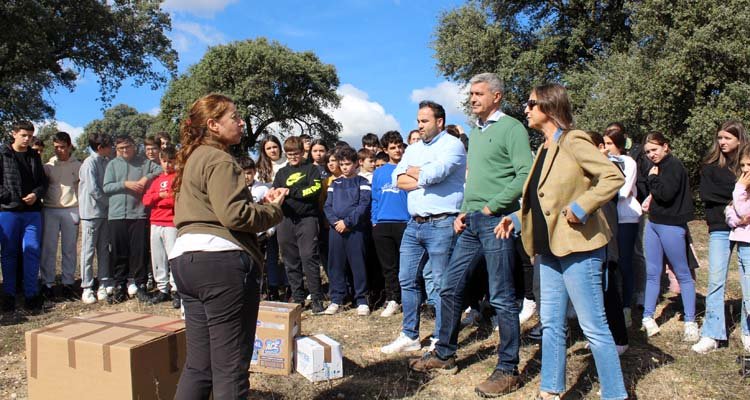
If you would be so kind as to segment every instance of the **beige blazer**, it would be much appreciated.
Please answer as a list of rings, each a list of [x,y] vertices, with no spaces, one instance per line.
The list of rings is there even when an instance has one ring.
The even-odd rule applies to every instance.
[[[600,152],[586,133],[578,129],[561,134],[560,139],[549,144],[539,180],[538,193],[539,201],[547,224],[549,239],[549,247],[553,255],[562,257],[572,253],[595,250],[606,245],[612,236],[611,231],[600,207],[613,198],[624,183],[624,176],[613,163]],[[533,238],[533,225],[530,206],[527,197],[530,174],[524,185],[522,206],[519,212],[521,217],[521,235],[526,252],[530,255],[534,255]],[[584,224],[569,224],[562,211],[574,202],[584,210],[588,218]],[[531,170],[535,169],[539,158],[540,147]]]

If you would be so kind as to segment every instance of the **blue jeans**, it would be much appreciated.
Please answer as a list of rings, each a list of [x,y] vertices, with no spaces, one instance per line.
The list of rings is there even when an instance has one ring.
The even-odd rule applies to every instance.
[[[520,332],[518,304],[516,300],[514,280],[514,263],[515,249],[513,239],[497,239],[493,231],[502,217],[483,215],[480,211],[466,214],[466,228],[457,238],[455,247],[447,269],[443,273],[440,296],[441,302],[441,319],[436,351],[439,358],[446,359],[454,355],[458,346],[458,336],[463,308],[465,291],[469,280],[481,257],[485,256],[489,287],[489,301],[495,310],[499,323],[500,343],[498,347],[498,361],[496,369],[509,374],[516,374],[519,361]]]
[[[727,340],[725,317],[725,288],[732,249],[736,243],[729,241],[729,231],[712,231],[709,237],[709,271],[707,291],[705,315],[700,335],[718,340]],[[740,262],[740,271],[742,271],[742,265]]]
[[[453,229],[454,215],[443,219],[421,223],[417,223],[413,218],[407,224],[400,246],[400,264],[399,279],[401,290],[403,317],[403,333],[411,339],[419,339],[419,308],[423,299],[419,279],[428,257],[432,267],[433,282],[439,286],[443,272],[449,261],[455,241],[455,235]],[[435,328],[433,336],[437,338],[441,317],[441,309],[439,301],[435,306],[436,311]]]
[[[645,228],[644,237],[644,246],[647,271],[647,277],[643,318],[653,317],[660,290],[661,276],[664,266],[665,254],[680,284],[682,301],[684,306],[684,322],[691,322],[695,321],[695,287],[687,260],[686,227],[658,224],[648,221]]]
[[[633,297],[635,277],[633,266],[633,261],[636,239],[638,235],[638,223],[624,223],[618,224],[617,239],[618,251],[619,255],[618,260],[618,266],[622,279],[622,306],[629,308]]]
[[[738,244],[740,279],[742,294],[742,305],[740,319],[741,330],[743,335],[750,335],[750,244],[742,242]]]
[[[3,282],[3,293],[10,296],[15,296],[16,278],[16,271],[18,260],[18,244],[21,243],[23,262],[23,284],[25,297],[29,298],[37,295],[39,291],[38,280],[40,261],[41,226],[42,222],[41,212],[24,212],[2,211],[0,215],[0,260],[2,264]]]
[[[543,328],[541,382],[540,390],[551,393],[562,393],[565,389],[566,365],[566,314],[568,299],[572,302],[574,308],[577,313],[579,323],[590,345],[600,382],[602,399],[623,399],[627,397],[619,359],[611,332],[605,315],[602,282],[603,265],[605,252],[603,247],[594,251],[575,253],[562,257],[557,257],[550,255],[540,255],[540,287],[541,294],[540,317]]]

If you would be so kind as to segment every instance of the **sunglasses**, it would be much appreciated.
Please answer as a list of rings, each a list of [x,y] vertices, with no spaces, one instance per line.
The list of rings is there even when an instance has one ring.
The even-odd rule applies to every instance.
[[[526,107],[530,110],[534,110],[532,109],[539,104],[537,100],[529,100],[523,105]]]

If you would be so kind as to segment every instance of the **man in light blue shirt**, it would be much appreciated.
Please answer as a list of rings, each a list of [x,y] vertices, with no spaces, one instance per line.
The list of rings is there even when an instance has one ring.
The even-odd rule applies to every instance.
[[[399,280],[401,287],[403,314],[403,330],[393,342],[381,348],[382,352],[388,354],[422,349],[419,338],[419,308],[422,302],[421,289],[418,278],[429,258],[435,289],[438,293],[442,274],[450,258],[455,239],[453,224],[462,204],[466,169],[466,154],[462,141],[445,133],[445,112],[442,106],[429,100],[419,103],[417,121],[422,141],[409,146],[393,173],[393,179],[399,188],[408,192],[407,205],[411,218],[408,223],[401,242]],[[436,323],[433,338],[437,337],[440,318],[440,303],[436,302]],[[437,339],[431,339],[432,348]]]

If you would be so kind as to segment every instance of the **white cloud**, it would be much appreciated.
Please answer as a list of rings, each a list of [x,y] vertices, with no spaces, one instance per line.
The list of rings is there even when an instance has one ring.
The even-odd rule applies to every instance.
[[[169,11],[186,12],[199,16],[212,17],[215,13],[223,10],[230,4],[237,2],[237,0],[167,0],[163,3],[162,8]]]
[[[160,107],[158,106],[156,106],[147,111],[148,114],[152,116],[157,116],[160,112]]]
[[[75,144],[77,137],[81,135],[84,131],[84,127],[77,127],[70,124],[64,121],[57,121],[47,120],[40,123],[34,123],[35,131],[38,135],[39,130],[47,125],[56,124],[58,131],[67,132],[71,137],[72,142]]]
[[[467,100],[468,90],[468,86],[460,86],[454,82],[444,81],[434,86],[417,89],[412,90],[410,98],[412,102],[417,103],[424,100],[432,100],[442,105],[445,109],[448,117],[467,119],[463,107],[463,103]]]
[[[367,93],[350,84],[343,84],[337,89],[337,93],[342,97],[340,107],[332,111],[331,114],[336,121],[342,124],[341,139],[347,142],[357,149],[361,144],[361,137],[368,132],[373,132],[379,136],[389,130],[400,130],[399,123],[393,115],[387,113],[381,104],[370,100]]]
[[[173,32],[171,36],[174,48],[180,52],[184,52],[189,50],[195,46],[196,42],[209,46],[215,45],[226,41],[225,35],[214,27],[193,22],[173,22]]]

